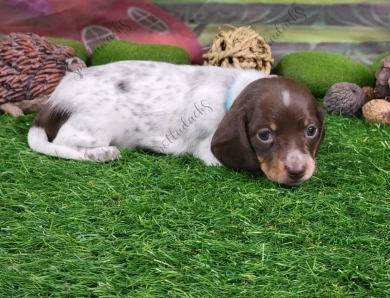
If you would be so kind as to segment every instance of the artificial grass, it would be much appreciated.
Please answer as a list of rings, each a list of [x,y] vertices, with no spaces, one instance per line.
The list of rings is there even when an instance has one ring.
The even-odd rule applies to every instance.
[[[207,167],[192,157],[177,158],[138,152],[124,152],[121,161],[104,164],[61,160],[34,153],[26,145],[26,135],[33,115],[14,119],[2,114],[0,118],[0,287],[2,297],[379,297],[390,297],[390,209],[389,184],[390,158],[389,127],[367,124],[363,120],[327,115],[325,140],[318,156],[318,168],[313,178],[302,186],[294,188],[278,186],[261,176],[236,173],[221,167]]]

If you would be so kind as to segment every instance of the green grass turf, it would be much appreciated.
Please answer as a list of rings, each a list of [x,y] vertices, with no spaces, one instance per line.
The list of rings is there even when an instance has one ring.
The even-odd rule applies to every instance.
[[[221,167],[208,167],[191,157],[176,158],[139,152],[123,152],[123,160],[102,164],[61,160],[34,153],[26,145],[26,135],[33,115],[14,119],[2,114],[0,118],[0,297],[293,297],[390,297],[390,127],[366,124],[363,120],[327,115],[327,134],[318,157],[318,169],[310,181],[297,188],[282,187],[267,181],[264,177],[233,172]]]

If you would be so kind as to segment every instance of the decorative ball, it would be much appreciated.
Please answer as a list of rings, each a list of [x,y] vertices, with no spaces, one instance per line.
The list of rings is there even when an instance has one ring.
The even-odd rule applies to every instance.
[[[171,45],[155,44],[141,44],[135,43],[125,40],[112,40],[104,43],[95,48],[90,57],[90,66],[96,66],[118,61],[134,60],[155,61],[166,62],[176,64],[191,64],[191,58],[188,52],[183,48]]]
[[[350,117],[356,114],[362,107],[366,101],[366,96],[362,89],[357,85],[352,83],[343,82],[332,85],[328,90],[324,98],[324,105],[327,110],[332,114],[341,115],[345,117]]]
[[[271,68],[274,62],[270,46],[266,42],[263,38],[249,27],[240,27],[230,31],[225,31],[220,28],[218,35],[214,38],[212,46],[209,48],[208,52],[203,55],[204,65],[209,65],[226,67],[249,68],[261,70],[266,74],[270,74]]]
[[[67,71],[72,72],[76,69],[81,69],[86,67],[85,63],[77,57],[73,48],[67,45],[51,43],[47,38],[31,33],[11,33],[7,35],[0,35],[0,110],[8,113],[15,117],[28,113],[38,112],[49,96],[55,89],[62,78],[66,75]]]
[[[310,90],[315,98],[323,98],[331,86],[340,82],[346,82],[353,83],[359,86],[373,86],[376,80],[368,67],[352,59],[341,54],[323,51],[299,51],[288,54],[281,58],[275,67],[272,71],[275,74],[288,77],[296,80],[306,85]]]

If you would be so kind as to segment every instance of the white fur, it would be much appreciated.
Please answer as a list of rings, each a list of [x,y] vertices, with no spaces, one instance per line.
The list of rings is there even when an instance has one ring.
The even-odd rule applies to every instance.
[[[286,162],[286,166],[289,166],[293,164],[291,163],[297,162],[300,164],[302,164],[307,158],[307,154],[302,153],[300,150],[295,149],[293,150],[292,150],[287,153]]]
[[[49,100],[49,104],[55,109],[70,112],[71,116],[59,130],[56,138],[50,144],[43,129],[34,125],[30,130],[28,136],[29,146],[34,150],[41,153],[68,159],[99,161],[109,161],[119,158],[120,154],[117,148],[130,149],[137,147],[174,155],[190,153],[204,161],[207,165],[220,164],[212,154],[210,146],[213,135],[226,112],[225,108],[227,91],[234,81],[232,96],[233,101],[248,84],[267,75],[260,71],[206,66],[175,65],[166,63],[139,61],[122,61],[86,69],[82,71],[82,78],[77,80],[71,74],[64,77]],[[126,88],[124,92],[117,87],[120,83]]]
[[[290,105],[291,101],[291,99],[289,91],[284,90],[282,93],[283,101],[284,105],[288,107]]]

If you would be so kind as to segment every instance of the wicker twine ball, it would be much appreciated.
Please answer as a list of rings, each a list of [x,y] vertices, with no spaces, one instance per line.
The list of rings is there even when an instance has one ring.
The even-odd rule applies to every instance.
[[[240,27],[233,30],[226,31],[219,28],[219,34],[214,38],[212,46],[209,48],[208,52],[203,55],[204,65],[210,65],[226,67],[249,68],[261,70],[268,75],[274,62],[270,46],[266,42],[263,38],[249,27]]]

